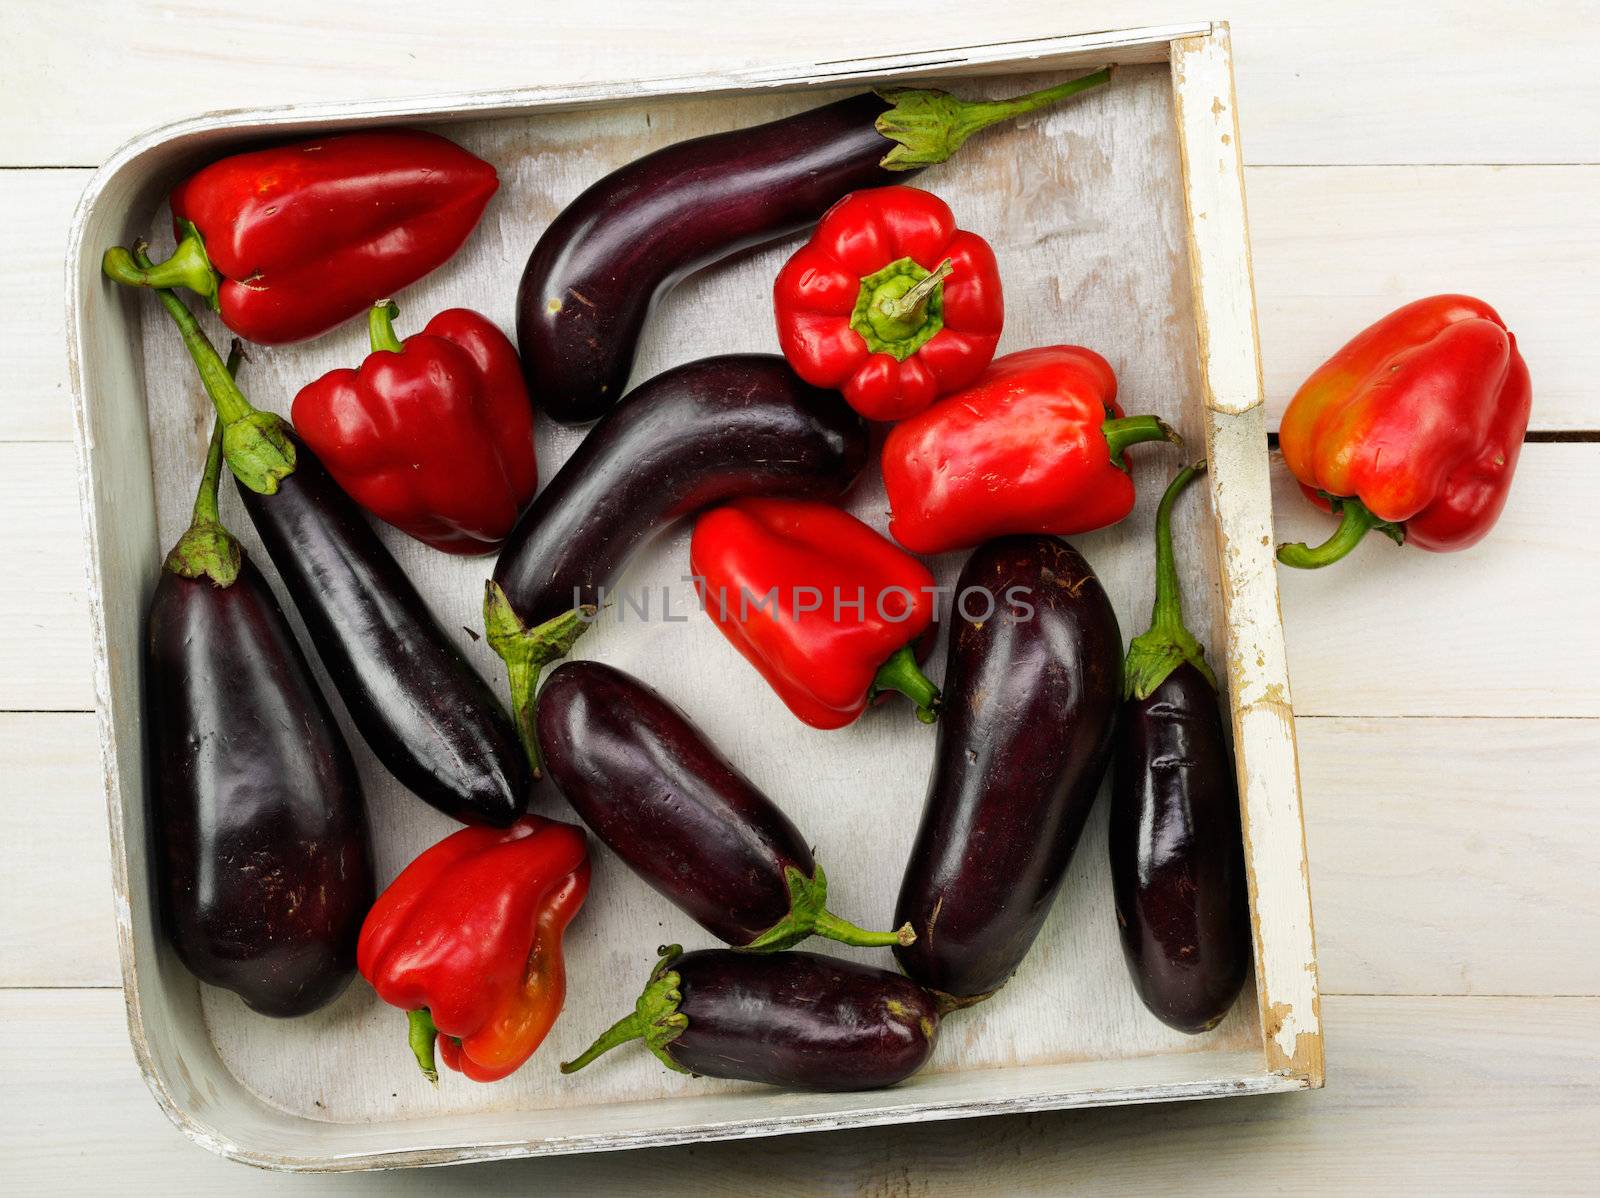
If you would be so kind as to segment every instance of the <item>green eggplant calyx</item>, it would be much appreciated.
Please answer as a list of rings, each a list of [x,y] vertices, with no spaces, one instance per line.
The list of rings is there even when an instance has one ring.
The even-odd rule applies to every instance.
[[[1205,659],[1204,649],[1183,623],[1181,589],[1173,550],[1171,524],[1174,505],[1181,492],[1207,468],[1202,460],[1179,472],[1162,496],[1156,516],[1156,592],[1150,629],[1132,641],[1124,663],[1124,696],[1144,700],[1179,666],[1187,663],[1195,667],[1213,688],[1218,688],[1215,674]]]
[[[488,579],[485,586],[484,623],[488,644],[505,663],[508,673],[514,718],[535,778],[543,776],[537,737],[537,689],[542,670],[547,664],[567,655],[599,611],[594,605],[582,605],[531,628],[525,624],[498,583]]]
[[[909,923],[892,932],[868,931],[838,917],[826,909],[827,881],[821,865],[817,864],[813,875],[808,879],[797,867],[785,867],[785,879],[790,899],[790,910],[786,916],[741,948],[751,952],[773,952],[789,948],[813,934],[857,947],[887,947],[908,945],[914,942],[915,934]]]
[[[875,130],[895,144],[879,163],[887,170],[909,171],[944,162],[956,152],[972,134],[999,122],[1029,113],[1108,82],[1115,68],[1108,67],[1063,83],[1006,100],[966,101],[940,89],[884,88],[876,92],[890,107],[876,118]]]
[[[670,1070],[687,1074],[692,1072],[670,1057],[668,1047],[689,1025],[688,1017],[679,1010],[682,999],[680,974],[670,969],[671,963],[683,953],[680,945],[668,945],[659,949],[659,958],[642,993],[636,1001],[635,1010],[615,1023],[576,1058],[559,1066],[561,1074],[569,1074],[580,1070],[611,1049],[635,1039],[643,1039],[648,1049]]]

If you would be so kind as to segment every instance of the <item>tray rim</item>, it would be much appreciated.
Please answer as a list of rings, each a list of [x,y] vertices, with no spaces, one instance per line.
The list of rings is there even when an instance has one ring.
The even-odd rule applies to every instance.
[[[1246,846],[1265,1059],[1262,1070],[1228,1078],[1089,1091],[1049,1091],[981,1102],[941,1100],[870,1111],[797,1115],[640,1132],[603,1132],[555,1140],[295,1155],[244,1146],[186,1109],[151,1055],[138,988],[139,962],[134,945],[105,605],[102,527],[95,501],[96,455],[83,362],[89,316],[83,280],[86,260],[100,257],[85,237],[105,191],[146,155],[175,143],[226,134],[288,132],[304,126],[360,126],[396,120],[442,122],[589,107],[640,100],[833,87],[855,83],[1067,67],[1079,62],[1170,63],[1184,181],[1188,245],[1207,411],[1207,454],[1217,454],[1222,434],[1266,433],[1228,24],[1202,21],[1073,34],[696,75],[209,111],[165,124],[128,140],[91,176],[71,221],[66,261],[68,357],[95,659],[96,715],[109,813],[120,965],[131,1040],[138,1066],[158,1104],[187,1137],[216,1154],[260,1167],[292,1171],[340,1171],[572,1153],[988,1114],[1317,1088],[1323,1084],[1321,1024],[1293,725],[1274,567],[1251,548],[1263,514],[1270,545],[1270,497],[1244,528],[1229,529],[1220,503],[1216,508],[1220,573],[1230,604],[1271,602],[1265,665],[1256,643],[1240,646],[1230,617],[1228,655],[1242,803],[1246,806]],[[1258,821],[1299,884],[1275,888],[1268,920],[1262,911],[1268,893],[1257,878]],[[1297,961],[1276,960],[1263,926],[1278,932],[1298,924],[1305,937]],[[1206,117],[1224,134],[1210,146],[1218,154],[1218,178],[1212,178],[1196,143]],[[1281,793],[1285,759],[1290,767],[1288,794],[1278,793],[1259,822],[1249,799],[1268,786]],[[1263,779],[1247,748],[1264,734],[1277,777]],[[1210,112],[1186,117],[1184,95],[1209,90]],[[1216,334],[1210,318],[1247,323],[1249,338]],[[1204,231],[1196,230],[1199,204],[1217,207]],[[1241,312],[1229,284],[1242,287],[1247,311]],[[1284,852],[1298,835],[1298,859]]]

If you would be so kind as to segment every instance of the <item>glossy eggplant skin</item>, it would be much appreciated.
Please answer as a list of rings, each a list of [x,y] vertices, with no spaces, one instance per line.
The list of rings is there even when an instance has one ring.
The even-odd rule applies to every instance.
[[[278,1018],[307,1014],[332,1000],[354,975],[357,936],[374,894],[368,830],[356,768],[334,718],[265,580],[246,557],[236,580],[228,587],[162,570],[147,620],[146,717],[157,899],[165,934],[188,969],[205,982],[234,991],[254,1010]]]
[[[1198,669],[1186,662],[1176,667],[1146,698],[1124,700],[1114,759],[1109,851],[1119,928],[1130,971],[1145,1006],[1170,1026],[1189,1033],[1203,1032],[1219,1023],[1237,998],[1249,967],[1250,939],[1237,788],[1233,762],[1227,747],[1216,691]]]
[[[264,496],[239,485],[238,492],[349,714],[376,757],[406,787],[433,807],[462,822],[507,827],[525,811],[534,779],[514,727],[498,699],[443,628],[352,500],[342,491],[308,447],[295,438],[296,465],[274,494]]]
[[[838,199],[853,190],[905,181],[913,172],[885,170],[878,162],[894,147],[873,125],[888,105],[869,92],[773,122],[673,144],[622,167],[593,184],[558,216],[536,243],[521,279],[516,332],[529,391],[544,411],[559,422],[584,423],[602,416],[623,395],[644,324],[659,299],[686,275],[741,250],[792,233],[815,222]]]
[[[990,592],[996,614],[976,621],[952,610],[943,707],[926,804],[898,900],[895,922],[910,921],[918,939],[894,952],[908,976],[960,1005],[980,1000],[1002,986],[1026,955],[1051,907],[1106,770],[1121,693],[1121,636],[1111,603],[1088,563],[1069,543],[1049,536],[994,539],[975,550],[960,575],[955,594]],[[986,604],[974,597],[967,609],[984,616]]]
[[[618,669],[591,660],[560,664],[548,677],[539,695],[538,734],[545,765],[557,787],[589,828],[655,889],[725,943],[743,947],[785,918],[792,906],[784,872],[791,867],[809,879],[816,864],[805,839],[784,813],[705,739],[684,712],[652,688]]]
[[[524,513],[501,552],[493,574],[517,615],[530,627],[600,599],[600,593],[641,546],[672,521],[714,504],[745,496],[774,495],[831,499],[844,495],[860,474],[868,458],[866,423],[835,393],[812,387],[798,378],[779,355],[745,354],[701,359],[662,373],[638,387],[583,439],[577,450]]]
[[[940,1017],[934,998],[909,979],[889,971],[813,953],[790,951],[763,956],[716,948],[687,953],[669,964],[680,978],[681,1011],[688,1025],[664,1050],[681,1066],[695,1074],[822,1091],[858,1091],[892,1086],[917,1071],[932,1054]]]

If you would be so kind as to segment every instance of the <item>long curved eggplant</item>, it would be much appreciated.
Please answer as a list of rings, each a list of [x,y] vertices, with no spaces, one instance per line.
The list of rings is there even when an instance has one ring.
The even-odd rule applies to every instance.
[[[1143,1002],[1160,1020],[1181,1031],[1198,1034],[1218,1024],[1236,1000],[1249,969],[1250,939],[1236,775],[1224,732],[1214,676],[1197,641],[1183,624],[1179,584],[1171,542],[1171,512],[1177,496],[1205,466],[1201,463],[1179,473],[1163,497],[1157,515],[1157,584],[1152,627],[1131,643],[1125,665],[1125,692],[1114,760],[1109,853],[1120,935],[1130,972]]]
[[[746,496],[777,495],[831,499],[846,493],[867,463],[866,423],[837,394],[804,384],[778,355],[744,354],[701,359],[666,371],[638,387],[589,434],[520,519],[501,552],[486,592],[485,623],[489,642],[508,664],[514,713],[531,753],[535,753],[534,696],[540,668],[568,652],[607,586],[646,542],[675,520],[717,503]]]
[[[272,495],[259,494],[240,483],[237,489],[330,677],[367,744],[396,779],[431,806],[462,822],[507,827],[525,812],[533,782],[529,760],[497,696],[442,627],[364,516],[308,448],[295,438],[296,466]]]
[[[559,422],[584,423],[603,415],[624,393],[643,326],[659,299],[685,276],[743,249],[785,236],[817,221],[829,206],[853,190],[902,181],[912,172],[947,159],[978,129],[1037,109],[1108,80],[1109,69],[1011,100],[964,102],[940,90],[906,89],[857,96],[766,124],[680,142],[619,168],[592,185],[566,208],[539,238],[525,269],[518,294],[518,341],[527,384],[544,411]]]
[[[748,950],[782,950],[814,934],[857,946],[888,946],[908,941],[911,932],[868,932],[826,911],[827,878],[799,831],[780,809],[711,745],[683,712],[648,685],[613,667],[593,661],[566,662],[551,673],[541,692],[537,721],[542,757],[554,783],[590,829],[650,885],[724,942]]]
[[[786,952],[763,956],[725,949],[688,952],[675,945],[666,947],[634,1009],[575,1060],[561,1065],[562,1073],[572,1073],[618,1045],[639,1038],[666,1067],[678,1072],[813,1090],[850,1091],[884,1088],[905,1079],[924,1065],[935,1046],[941,1012],[932,996],[907,978],[888,971],[807,952]]]
[[[958,582],[935,758],[926,804],[899,896],[895,920],[910,922],[918,940],[894,951],[904,971],[951,1006],[968,1006],[991,995],[1010,977],[1027,953],[1047,916],[1094,801],[1109,759],[1121,683],[1121,637],[1112,605],[1088,563],[1070,544],[1049,536],[1027,536],[988,541],[969,557]]]
[[[464,822],[508,826],[526,810],[534,776],[517,734],[488,684],[475,672],[355,505],[280,417],[252,408],[188,309],[167,289],[155,294],[174,321],[223,424],[223,453],[254,525],[275,565],[345,706],[373,753],[403,785],[429,804]],[[149,268],[147,248],[140,242],[131,253],[138,267]]]
[[[254,1010],[279,1018],[307,1014],[333,999],[354,975],[357,936],[374,894],[368,828],[356,768],[338,726],[266,582],[218,520],[216,495],[221,463],[220,423],[214,435],[193,523],[164,563],[147,618],[146,711],[157,898],[164,933],[188,969],[205,982],[234,991]]]

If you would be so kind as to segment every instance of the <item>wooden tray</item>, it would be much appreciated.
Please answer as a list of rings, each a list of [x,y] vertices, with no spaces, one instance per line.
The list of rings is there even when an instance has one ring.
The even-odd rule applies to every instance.
[[[113,849],[121,957],[133,1048],[159,1104],[195,1142],[235,1159],[285,1169],[354,1169],[586,1151],[982,1114],[1288,1090],[1322,1083],[1320,1023],[1293,729],[1273,561],[1266,442],[1227,27],[1203,24],[965,48],[714,77],[208,115],[136,139],[96,174],[76,214],[68,262],[69,326],[97,649],[96,683]],[[569,1008],[541,1053],[509,1081],[482,1087],[448,1074],[436,1090],[421,1082],[404,1044],[404,1020],[359,983],[317,1016],[281,1023],[250,1014],[233,995],[196,985],[152,926],[140,715],[141,624],[162,551],[184,526],[212,414],[159,305],[101,279],[101,251],[140,234],[169,245],[165,190],[201,162],[254,141],[399,121],[436,127],[499,167],[503,187],[462,254],[400,296],[402,336],[444,305],[468,304],[510,328],[517,278],[538,232],[571,197],[611,168],[676,139],[763,121],[887,80],[937,78],[970,95],[1011,94],[1109,62],[1123,66],[1109,87],[978,137],[953,161],[918,178],[995,245],[1007,287],[1008,326],[1000,351],[1070,341],[1100,349],[1117,369],[1127,411],[1157,411],[1184,432],[1188,450],[1135,450],[1141,504],[1121,526],[1077,539],[1115,599],[1125,638],[1146,627],[1152,590],[1152,516],[1163,483],[1188,456],[1209,455],[1208,483],[1181,505],[1177,531],[1191,623],[1205,638],[1228,693],[1244,807],[1257,980],[1220,1028],[1194,1039],[1168,1030],[1140,1006],[1121,959],[1110,896],[1103,802],[1084,837],[1052,918],[1022,969],[997,999],[948,1021],[930,1068],[896,1089],[855,1095],[809,1094],[671,1075],[644,1052],[619,1053],[567,1080],[554,1070],[631,1002],[661,942],[703,945],[707,937],[597,846],[592,898],[569,934]],[[704,617],[646,623],[618,607],[579,646],[662,687],[817,840],[838,912],[869,924],[887,921],[923,798],[934,736],[895,708],[871,713],[850,731],[819,733],[799,725]],[[634,381],[705,353],[775,349],[769,285],[792,240],[693,278],[666,301],[640,352]],[[371,804],[381,882],[454,826],[397,787],[347,726]],[[255,351],[240,380],[255,402],[282,412],[301,383],[366,352],[359,321],[305,346]],[[486,561],[443,557],[385,528],[384,536],[447,626],[477,627]],[[626,579],[690,611],[685,529],[649,548]],[[548,479],[581,435],[540,422],[541,465]],[[223,517],[275,583],[276,579],[229,487]],[[882,529],[886,506],[875,476],[853,496],[852,510]],[[499,686],[499,662],[477,642],[467,651]],[[934,562],[941,582],[954,581],[959,555]],[[885,954],[827,948],[887,965]]]

